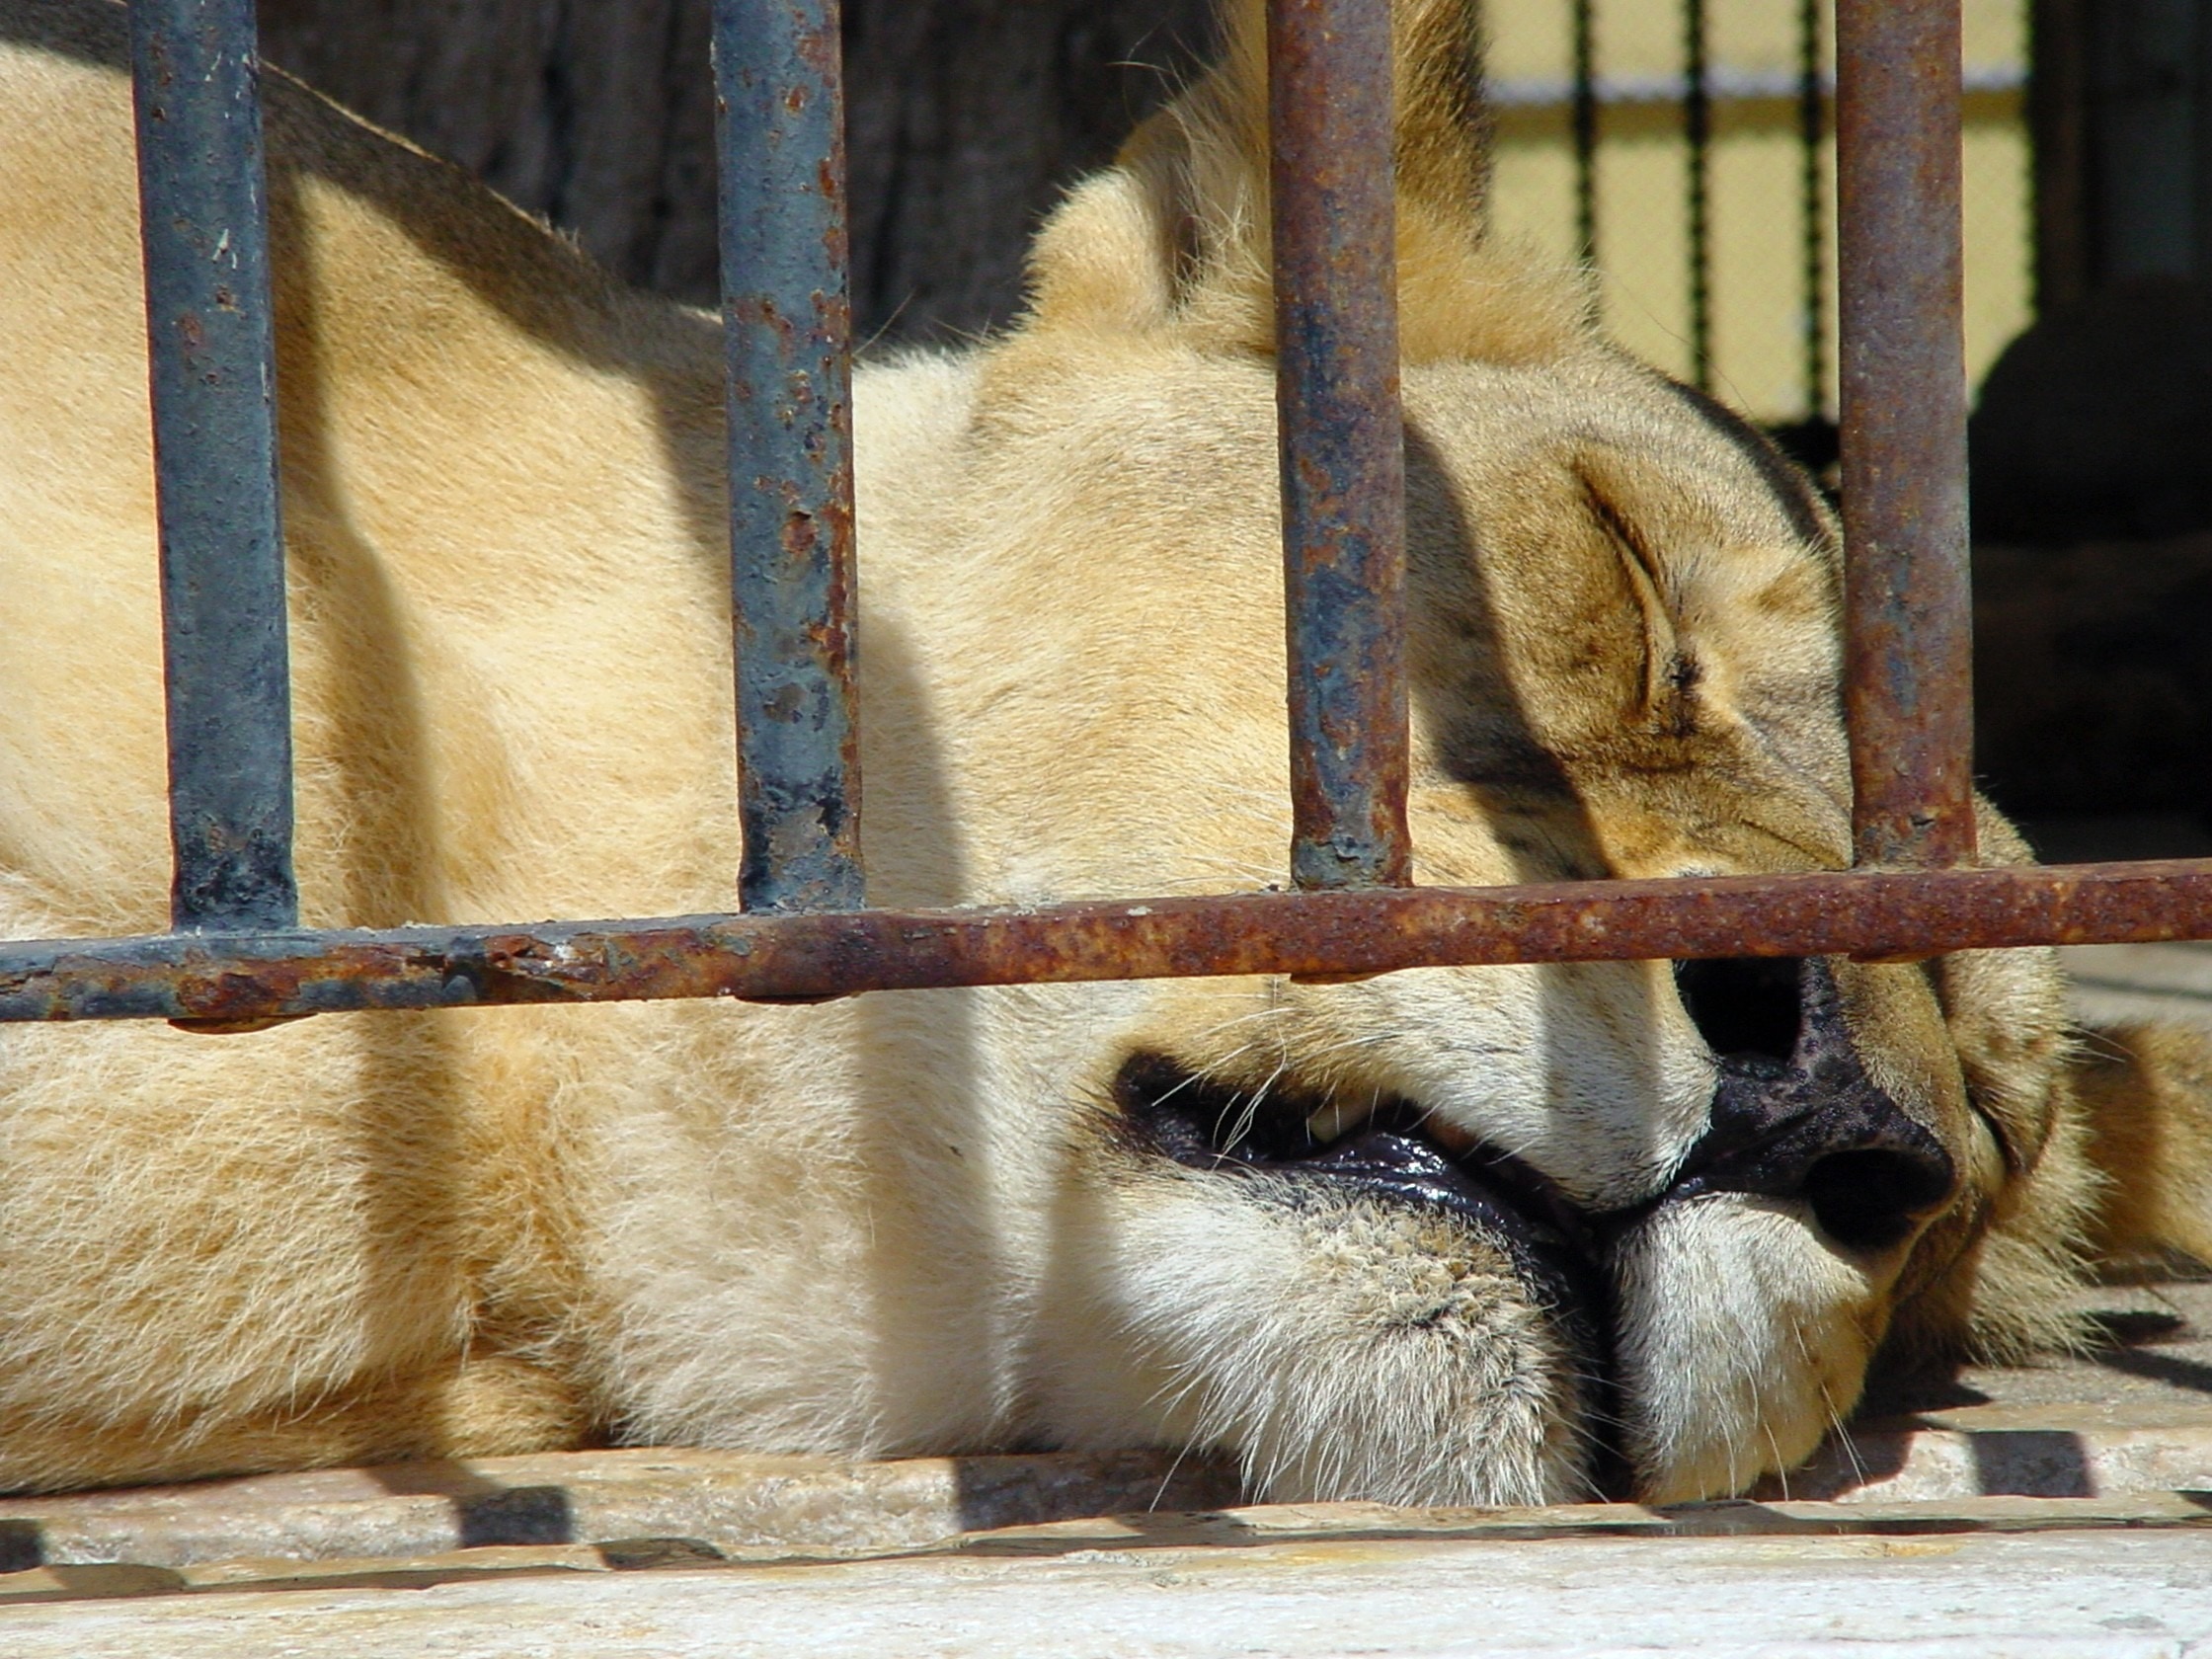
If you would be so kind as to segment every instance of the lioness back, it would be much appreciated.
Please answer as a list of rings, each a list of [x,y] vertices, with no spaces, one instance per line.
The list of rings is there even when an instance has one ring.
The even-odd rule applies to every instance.
[[[276,243],[302,919],[313,927],[730,909],[736,867],[717,325],[709,317],[622,290],[563,242],[458,174],[272,73],[265,80]],[[1,1068],[0,1485],[75,1483],[216,1468],[571,1444],[618,1413],[599,1376],[614,1314],[580,1264],[613,1182],[647,1155],[608,1137],[625,1098],[742,1086],[743,1057],[699,1047],[743,1012],[672,1006],[549,1021],[540,1013],[325,1020],[223,1041],[142,1026],[10,1030]],[[12,0],[0,9],[0,257],[10,349],[0,366],[0,936],[152,933],[167,926],[168,842],[145,355],[123,9],[92,0]],[[841,1159],[810,1156],[848,1128],[802,1121],[826,1104],[780,1091],[743,1110],[803,1119],[721,1182],[711,1202],[756,1261],[825,1230],[802,1286],[733,1294],[770,1323],[779,1294],[808,1324],[853,1317],[839,1261],[864,1252]],[[871,485],[936,466],[966,421],[971,373],[921,360],[861,376]],[[772,1439],[853,1438],[854,1401],[788,1401]],[[937,843],[909,876],[878,852],[877,891],[947,901]],[[889,585],[908,508],[868,501],[876,579]],[[834,1360],[806,1352],[800,1394],[853,1387]],[[901,730],[891,676],[870,697],[886,736]],[[836,1012],[778,1026],[852,1024]]]

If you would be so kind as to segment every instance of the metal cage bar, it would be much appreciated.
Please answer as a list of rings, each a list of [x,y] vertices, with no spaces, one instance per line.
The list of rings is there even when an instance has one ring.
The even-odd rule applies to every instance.
[[[1600,110],[1597,87],[1595,0],[1570,0],[1571,119],[1577,258],[1590,265],[1598,261],[1598,152],[1600,136]]]
[[[846,203],[837,0],[714,0],[713,31],[726,352],[732,578],[743,842],[739,900],[746,910],[849,909],[863,905],[857,701],[853,679],[855,616]]]
[[[1710,391],[1713,381],[1712,234],[1711,211],[1712,111],[1709,66],[1710,30],[1705,0],[1683,0],[1682,17],[1684,76],[1683,118],[1685,144],[1685,226],[1691,380],[1700,391]]]
[[[1404,470],[1397,323],[1390,9],[1375,0],[1269,0],[1268,40],[1278,399],[1287,610],[1294,882],[1305,890],[1403,884],[1412,877],[1407,799],[1409,769],[1404,660]]]
[[[274,337],[254,0],[133,0],[129,8],[150,360],[173,852],[172,922],[179,930],[278,928],[296,925],[288,659],[274,390]]]
[[[1827,99],[1822,77],[1822,0],[1799,0],[1797,23],[1798,74],[1796,95],[1798,121],[1798,165],[1805,430],[1825,424],[1829,374],[1827,337],[1825,202],[1823,146],[1827,133]]]
[[[743,915],[218,938],[187,936],[0,944],[0,1021],[156,1017],[185,1018],[212,1027],[346,1010],[734,996],[781,1001],[885,989],[1255,974],[1324,977],[1415,967],[1555,961],[1842,954],[1879,960],[2025,944],[2165,940],[2212,935],[2212,859],[2097,865],[1582,882],[1475,889],[1382,888],[984,909]]]
[[[1846,537],[1846,701],[1851,740],[1856,852],[1861,865],[1953,864],[1973,858],[1971,650],[1966,504],[1966,408],[1962,321],[1960,8],[1957,0],[1837,0],[1837,125],[1842,345],[1840,374],[1843,510]]]

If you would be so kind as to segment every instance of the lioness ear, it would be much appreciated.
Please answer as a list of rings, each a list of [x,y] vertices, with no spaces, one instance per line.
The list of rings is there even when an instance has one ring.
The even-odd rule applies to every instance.
[[[1391,0],[1396,134],[1395,152],[1400,214],[1470,243],[1481,235],[1488,179],[1489,123],[1482,98],[1482,48],[1478,0]],[[1203,198],[1222,202],[1237,192],[1256,190],[1260,198],[1259,223],[1264,232],[1268,166],[1266,0],[1224,0],[1222,23],[1223,54],[1215,69],[1170,109],[1146,123],[1124,153],[1134,158],[1158,141],[1163,126],[1178,131],[1188,144],[1195,181]]]
[[[1265,0],[1224,0],[1223,51],[1215,67],[1136,130],[1111,171],[1082,185],[1046,225],[1032,251],[1032,325],[1116,328],[1169,326],[1200,333],[1212,346],[1267,352],[1272,343]],[[1588,344],[1593,333],[1586,277],[1579,271],[1542,268],[1485,235],[1489,125],[1481,96],[1479,0],[1391,0],[1395,81],[1401,347],[1408,362],[1460,356],[1506,362],[1543,361]]]
[[[2094,1030],[2074,1069],[2074,1083],[2087,1119],[2089,1153],[2107,1184],[2093,1245],[2102,1259],[2154,1258],[2176,1252],[2212,1266],[2212,1034],[2175,1024],[2147,1022]]]

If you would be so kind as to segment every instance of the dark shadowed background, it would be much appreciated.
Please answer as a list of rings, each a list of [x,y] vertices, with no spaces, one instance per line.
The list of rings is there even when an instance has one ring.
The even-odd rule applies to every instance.
[[[1003,322],[1018,300],[1021,249],[1037,219],[1070,179],[1108,159],[1123,135],[1206,53],[1210,0],[847,0],[845,10],[855,322],[861,338],[938,339]],[[576,233],[587,248],[632,281],[707,305],[717,293],[707,0],[262,0],[264,55],[361,114],[477,172],[515,202]]]

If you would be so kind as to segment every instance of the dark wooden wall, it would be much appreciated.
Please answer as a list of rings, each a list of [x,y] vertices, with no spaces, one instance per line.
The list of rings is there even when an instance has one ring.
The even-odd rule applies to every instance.
[[[848,0],[845,14],[855,315],[862,337],[938,338],[1002,322],[1018,300],[1020,253],[1037,219],[1071,178],[1109,158],[1123,135],[1205,54],[1210,0]],[[633,281],[708,304],[717,292],[706,0],[262,0],[264,54],[363,115],[474,170],[516,202],[575,232],[588,248]]]
[[[2189,277],[2212,282],[2212,0],[2032,0],[2034,64],[2029,110],[2035,148],[2038,306],[2047,313],[2080,302],[2103,287],[2144,277]]]

